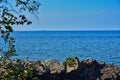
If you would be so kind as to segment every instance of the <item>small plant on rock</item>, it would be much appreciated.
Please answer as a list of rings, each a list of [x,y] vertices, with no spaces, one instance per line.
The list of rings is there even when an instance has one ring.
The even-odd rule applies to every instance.
[[[65,63],[64,61],[64,65],[72,66],[73,65],[75,61],[74,57],[67,57]]]

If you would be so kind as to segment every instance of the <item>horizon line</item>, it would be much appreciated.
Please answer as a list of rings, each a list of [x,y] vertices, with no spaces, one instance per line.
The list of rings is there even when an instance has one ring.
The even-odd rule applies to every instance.
[[[16,31],[120,31],[120,30],[13,30]]]

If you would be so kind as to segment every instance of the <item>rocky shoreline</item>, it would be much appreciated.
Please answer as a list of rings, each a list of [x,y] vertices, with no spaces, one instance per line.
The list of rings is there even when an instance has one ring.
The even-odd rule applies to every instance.
[[[120,80],[120,66],[118,66],[111,64],[104,64],[106,63],[99,61],[101,62],[99,62],[94,59],[90,59],[80,60],[76,57],[73,57],[74,61],[71,65],[65,64],[63,63],[65,62],[60,62],[56,60],[46,60],[42,61],[38,60],[32,61],[22,60],[18,61],[16,60],[12,60],[7,62],[3,61],[0,61],[0,74],[1,76],[3,72],[8,71],[8,68],[10,67],[4,67],[6,63],[7,65],[7,66],[11,64],[11,66],[17,64],[18,62],[22,65],[24,66],[26,64],[31,65],[29,66],[33,65],[34,67],[33,74],[32,72],[33,76],[32,77],[34,76],[38,78],[35,80]],[[26,78],[28,79],[24,79],[27,80],[34,80],[31,78]],[[5,79],[2,79],[0,76],[0,80],[3,80]]]

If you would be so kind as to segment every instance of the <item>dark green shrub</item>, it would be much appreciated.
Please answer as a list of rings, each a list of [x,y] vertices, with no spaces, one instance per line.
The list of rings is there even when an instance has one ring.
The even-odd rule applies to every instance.
[[[72,66],[73,65],[75,61],[74,57],[67,57],[65,63],[64,61],[64,65]]]

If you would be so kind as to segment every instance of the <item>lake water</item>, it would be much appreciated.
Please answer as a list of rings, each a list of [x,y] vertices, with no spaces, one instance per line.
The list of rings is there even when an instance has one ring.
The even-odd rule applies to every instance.
[[[41,60],[52,59],[56,59],[60,61],[64,61],[68,56],[77,56],[79,59],[94,58],[101,61],[105,61],[107,63],[113,63],[119,65],[120,65],[120,31],[17,31],[13,33],[16,39],[16,46],[17,52],[19,56],[15,57],[18,58],[23,59],[28,56],[29,61],[30,60],[34,60],[38,59]]]

